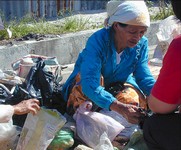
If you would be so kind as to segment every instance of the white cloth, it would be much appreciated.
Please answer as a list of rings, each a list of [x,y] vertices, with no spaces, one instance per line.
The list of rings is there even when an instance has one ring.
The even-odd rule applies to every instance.
[[[10,121],[11,120],[14,113],[14,109],[13,106],[9,105],[0,105],[0,123],[5,123]]]
[[[105,21],[105,26],[113,26],[111,25],[115,22],[118,22],[131,25],[136,25],[149,27],[150,25],[150,18],[148,10],[146,5],[144,1],[143,0],[137,1],[133,1],[134,0],[130,1],[109,1],[107,4],[107,13],[108,17]]]
[[[121,60],[121,58],[122,52],[118,54],[116,51],[116,64],[119,64]]]

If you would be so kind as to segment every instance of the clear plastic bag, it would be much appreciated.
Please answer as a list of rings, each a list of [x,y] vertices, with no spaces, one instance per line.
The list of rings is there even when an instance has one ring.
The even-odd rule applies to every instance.
[[[77,110],[73,117],[76,121],[76,131],[78,136],[89,146],[93,148],[99,144],[99,140],[101,135],[105,132],[110,140],[111,142],[124,128],[121,124],[112,118],[103,114],[96,112],[91,112],[90,110],[92,106],[92,103],[87,101],[81,105],[80,106]]]
[[[11,120],[7,123],[0,123],[0,133],[1,131],[0,136],[0,150],[10,150],[8,149],[14,150],[16,149],[18,138],[19,140],[19,135],[21,131],[21,128],[16,126],[12,124],[12,120]]]
[[[132,124],[127,121],[122,115],[114,111],[111,111],[105,110],[104,109],[99,112],[105,115],[110,117],[113,118],[118,122],[125,127],[119,134],[121,136],[125,137],[130,138],[131,136],[134,132],[134,131],[139,129],[139,126],[136,124]]]
[[[95,150],[114,150],[114,148],[106,133],[105,132],[101,135],[99,144],[93,149]]]
[[[181,29],[180,25],[176,19],[175,16],[171,15],[165,19],[161,21],[160,21],[158,33],[157,31],[156,35],[158,40],[158,44],[154,51],[153,59],[150,60],[150,64],[154,66],[162,66],[162,61],[166,53],[170,43],[177,35],[181,34]]]

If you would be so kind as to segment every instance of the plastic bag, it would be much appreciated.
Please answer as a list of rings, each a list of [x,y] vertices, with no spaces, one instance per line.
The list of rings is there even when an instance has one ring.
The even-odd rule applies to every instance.
[[[19,140],[19,136],[21,129],[21,128],[14,125],[13,124],[11,119],[8,123],[0,123],[0,150],[9,150],[9,149],[14,150],[16,149],[18,138]]]
[[[20,138],[18,142],[17,149],[15,150],[46,150],[46,149],[53,139],[57,131],[61,129],[65,123],[66,121],[65,117],[64,117],[59,113],[55,110],[43,109],[41,109],[36,116],[33,116],[33,115],[29,113],[27,117],[21,133]]]
[[[156,32],[157,37],[159,41],[160,42],[164,41],[169,43],[170,45],[170,43],[173,39],[175,37],[181,33],[181,28],[180,30],[179,24],[175,17],[175,16],[172,15],[168,17],[160,22],[159,26],[159,30],[157,34]]]
[[[20,77],[25,78],[28,74],[32,66],[36,65],[37,61],[38,63],[40,59],[44,61],[45,63],[45,69],[50,72],[52,72],[52,73],[56,78],[56,79],[58,83],[61,79],[62,81],[61,71],[61,67],[56,57],[49,57],[40,55],[30,54],[29,54],[18,60],[17,60],[11,64],[13,69],[14,70],[15,70]]]
[[[144,139],[142,130],[137,130],[139,131],[134,132],[130,139],[129,143],[127,144],[123,150],[149,150]]]
[[[101,135],[99,144],[93,149],[95,150],[114,150],[113,146],[106,133],[105,132]]]
[[[93,148],[97,145],[99,144],[99,140],[101,135],[105,132],[106,132],[111,142],[124,128],[122,125],[112,118],[103,114],[96,112],[91,112],[90,110],[92,107],[92,103],[87,101],[86,102],[80,105],[73,117],[76,121],[76,131],[78,136],[89,146]]]
[[[57,109],[60,113],[64,113],[66,109],[66,103],[63,99],[63,97],[61,91],[61,85],[56,83],[55,81],[55,77],[52,72],[50,72],[45,69],[46,63],[44,60],[40,59],[39,60],[36,65],[32,67],[26,78],[25,82],[21,85],[16,85],[11,98],[6,99],[5,103],[8,104],[14,105],[22,101],[27,99],[34,98],[38,99],[40,102],[40,106],[43,106],[50,109]],[[26,118],[27,115],[23,115],[19,116],[20,115],[14,115],[13,118],[13,123],[17,125],[22,127]]]
[[[153,65],[158,66],[162,66],[162,61],[166,53],[169,46],[169,45],[173,39],[174,38],[178,35],[181,34],[181,29],[180,25],[176,19],[175,16],[172,15],[161,21],[160,22],[159,27],[159,31],[156,33],[158,41],[158,44],[155,50],[154,51],[153,59],[150,60],[150,64]]]
[[[73,131],[72,131],[69,129],[63,129],[63,128],[57,132],[54,138],[48,147],[47,150],[62,150],[67,149],[73,146],[74,142],[73,135]]]
[[[132,124],[127,121],[122,115],[114,111],[111,111],[105,110],[104,109],[100,111],[100,113],[105,115],[108,116],[109,116],[114,119],[122,125],[124,126],[124,129],[118,134],[121,136],[125,137],[130,138],[131,136],[134,132],[134,131],[139,129],[139,126],[136,124]]]

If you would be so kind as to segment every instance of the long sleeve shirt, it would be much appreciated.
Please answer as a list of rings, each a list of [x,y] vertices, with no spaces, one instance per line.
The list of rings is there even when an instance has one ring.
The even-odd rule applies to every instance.
[[[121,58],[120,64],[117,64],[116,59],[116,49],[114,43],[113,38],[110,32],[112,30],[103,28],[91,35],[87,42],[85,47],[79,55],[72,73],[66,82],[63,87],[64,99],[67,100],[68,98],[69,87],[71,87],[74,81],[75,76],[80,72],[81,78],[81,82],[83,93],[96,104],[100,107],[108,109],[113,101],[117,100],[113,95],[105,90],[104,87],[100,86],[100,76],[102,75],[104,79],[105,86],[109,85],[110,83],[119,81],[124,83],[124,81],[131,84],[142,91],[145,95],[149,95],[152,88],[155,82],[155,80],[152,75],[148,67],[148,41],[146,37],[142,37],[136,46],[132,48],[125,48],[122,53]]]

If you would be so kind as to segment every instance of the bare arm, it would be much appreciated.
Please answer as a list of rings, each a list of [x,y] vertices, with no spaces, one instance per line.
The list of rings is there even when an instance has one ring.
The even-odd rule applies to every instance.
[[[178,105],[173,104],[169,104],[161,101],[155,97],[151,94],[148,98],[148,105],[151,110],[155,113],[164,114],[170,113],[177,109]]]
[[[140,118],[145,116],[146,114],[144,112],[140,111],[140,107],[139,107],[132,105],[122,103],[117,100],[113,102],[110,107],[111,110],[115,111],[120,114],[127,119],[128,122],[135,124],[139,124],[140,120]]]
[[[37,114],[38,110],[40,110],[39,101],[40,100],[34,99],[30,99],[22,101],[16,105],[13,105],[14,110],[14,114],[21,115],[23,114],[32,113],[33,115]]]

